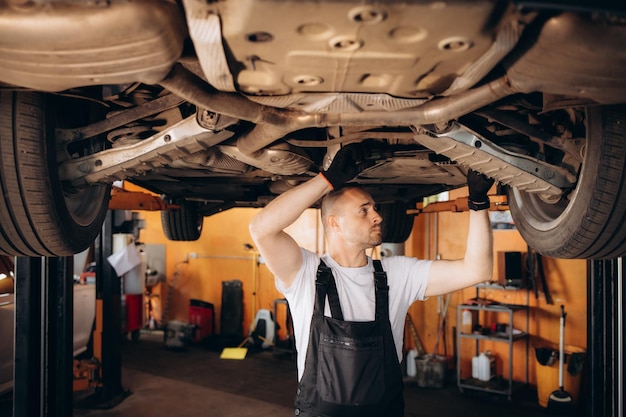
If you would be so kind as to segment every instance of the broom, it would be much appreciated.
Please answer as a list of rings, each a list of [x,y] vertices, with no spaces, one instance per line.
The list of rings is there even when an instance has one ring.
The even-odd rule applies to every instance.
[[[573,398],[568,392],[564,390],[563,376],[564,358],[564,331],[566,314],[563,305],[561,305],[560,329],[559,352],[559,389],[552,392],[549,397],[548,410],[553,413],[561,415],[566,414],[570,414],[573,409]]]

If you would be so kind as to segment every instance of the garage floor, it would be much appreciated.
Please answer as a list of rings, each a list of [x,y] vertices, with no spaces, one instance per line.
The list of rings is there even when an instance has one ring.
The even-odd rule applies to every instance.
[[[161,333],[142,333],[139,342],[127,342],[123,348],[123,385],[133,393],[114,409],[106,411],[75,408],[74,416],[131,416],[144,415],[169,417],[174,416],[293,416],[292,404],[296,388],[296,367],[291,355],[275,355],[270,351],[250,352],[244,360],[232,360],[220,359],[220,349],[210,350],[197,346],[191,346],[183,351],[172,351],[165,348]],[[519,393],[510,403],[505,396],[487,394],[475,391],[460,393],[453,379],[442,389],[419,388],[413,381],[407,381],[405,391],[407,417],[417,416],[425,417],[462,415],[466,417],[500,415],[511,417],[550,415],[537,404],[536,392],[529,390]]]
[[[123,385],[131,395],[111,410],[101,410],[85,407],[85,398],[90,392],[75,393],[75,407],[74,416],[149,416],[154,417],[239,416],[293,416],[292,406],[296,385],[296,373],[295,362],[290,355],[275,355],[270,351],[250,352],[244,360],[232,360],[220,359],[220,349],[209,350],[199,346],[191,346],[181,351],[167,350],[163,342],[162,332],[142,333],[139,342],[126,342],[122,349],[123,369]],[[407,380],[405,388],[406,417],[454,416],[461,415],[465,417],[501,415],[506,417],[549,416],[548,411],[538,405],[535,391],[529,389],[519,392],[510,402],[504,396],[472,391],[459,392],[452,375],[443,389],[419,388],[414,381]],[[0,400],[0,415],[10,416],[9,400]]]

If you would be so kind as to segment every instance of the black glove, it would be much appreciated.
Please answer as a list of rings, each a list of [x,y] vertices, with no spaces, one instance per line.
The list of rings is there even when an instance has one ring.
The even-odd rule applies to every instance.
[[[490,201],[487,194],[494,182],[494,180],[471,169],[469,169],[467,177],[467,181],[469,192],[468,207],[473,210],[479,210],[488,209],[490,206]]]
[[[337,152],[328,169],[321,173],[335,190],[354,178],[364,169],[369,165],[365,159],[367,152],[366,148],[360,144],[356,143],[344,146]]]

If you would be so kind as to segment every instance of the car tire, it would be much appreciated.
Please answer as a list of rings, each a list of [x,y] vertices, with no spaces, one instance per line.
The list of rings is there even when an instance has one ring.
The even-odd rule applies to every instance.
[[[199,239],[202,231],[203,217],[199,213],[197,205],[190,202],[182,201],[177,209],[169,209],[161,212],[162,228],[167,239],[174,241],[194,241]]]
[[[623,226],[626,219],[626,108],[622,106],[595,106],[587,108],[586,115],[587,129],[585,150],[576,188],[566,197],[556,204],[550,204],[541,200],[538,196],[513,189],[509,190],[509,204],[513,220],[521,235],[530,246],[544,255],[557,258],[610,259],[626,254],[626,230]]]
[[[413,228],[414,216],[407,214],[407,209],[412,208],[407,202],[396,201],[398,202],[379,204],[378,209],[379,213],[383,219],[381,226],[382,234],[382,242],[387,243],[402,243],[406,241],[410,235]]]
[[[1,91],[0,96],[0,184],[3,198],[0,204],[0,253],[13,256],[68,256],[82,251],[91,245],[100,232],[107,211],[110,194],[110,186],[91,186],[81,189],[66,188],[59,178],[57,164],[57,154],[54,131],[58,121],[63,119],[62,112],[72,110],[55,102],[56,97],[34,92],[20,91]]]

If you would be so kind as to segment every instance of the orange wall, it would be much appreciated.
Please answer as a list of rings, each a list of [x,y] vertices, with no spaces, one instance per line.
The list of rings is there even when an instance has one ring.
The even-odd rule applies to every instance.
[[[524,381],[528,363],[529,381],[536,384],[534,347],[558,347],[560,307],[562,303],[567,313],[565,337],[565,344],[586,349],[586,262],[582,260],[564,260],[543,257],[543,263],[548,288],[554,302],[549,306],[540,285],[538,299],[533,291],[517,290],[481,289],[478,296],[504,303],[529,305],[529,329],[530,337],[528,355],[524,341],[514,343],[513,378]],[[444,260],[463,257],[468,225],[468,213],[444,213],[417,216],[412,236],[414,252],[406,254],[433,259],[438,252]],[[438,296],[412,305],[410,312],[427,353],[433,353],[441,320],[438,311],[439,305],[445,305],[445,296],[438,300]],[[475,287],[451,293],[444,327],[437,354],[446,354],[451,358],[455,352],[455,329],[457,325],[457,306],[478,295]],[[527,252],[527,245],[517,230],[494,230],[494,275],[491,280],[503,282],[503,277],[497,276],[500,268],[497,252],[514,251]],[[508,376],[508,344],[484,341],[480,346],[480,351],[489,349],[496,354],[497,374]],[[463,378],[471,376],[471,359],[475,354],[474,340],[462,339],[461,352]],[[525,317],[518,311],[513,326],[522,330],[526,326]],[[488,326],[492,321],[503,322],[507,316],[481,318],[481,325]],[[457,190],[450,193],[450,199],[465,195],[466,190]],[[434,228],[438,231],[435,250]],[[430,231],[428,238],[423,231]],[[412,339],[406,342],[412,346]]]
[[[200,239],[194,242],[173,242],[166,239],[162,230],[160,212],[140,211],[140,217],[145,220],[146,228],[141,230],[139,240],[144,243],[161,244],[166,245],[166,283],[154,292],[159,293],[163,304],[157,309],[161,311],[169,301],[169,307],[166,320],[177,320],[188,321],[188,313],[189,299],[198,299],[212,303],[215,307],[217,332],[219,331],[222,285],[222,281],[241,280],[243,287],[244,317],[244,327],[246,335],[255,313],[254,303],[257,309],[273,309],[274,300],[284,297],[274,288],[274,279],[265,266],[261,263],[255,275],[255,252],[244,249],[244,244],[254,245],[247,229],[249,222],[258,209],[232,209],[204,219],[203,232]],[[314,251],[318,249],[315,234],[317,219],[317,211],[309,210],[289,230],[302,246]],[[279,323],[284,323],[284,311],[279,307]],[[256,301],[253,295],[253,287],[256,280]],[[195,253],[198,257],[194,259],[189,258],[189,253]],[[168,295],[170,287],[173,291]]]
[[[248,330],[253,317],[253,253],[244,250],[244,243],[253,244],[247,225],[258,209],[233,209],[204,219],[202,238],[195,242],[170,242],[163,236],[159,212],[141,212],[140,216],[146,220],[146,228],[141,231],[140,240],[146,243],[161,243],[166,245],[166,265],[167,285],[162,285],[162,300],[167,301],[167,288],[173,285],[168,320],[188,320],[189,298],[196,298],[215,304],[218,332],[221,307],[221,281],[237,279],[243,281],[244,303],[244,332]],[[481,290],[480,296],[507,303],[530,304],[530,347],[527,355],[530,383],[536,383],[534,346],[544,346],[548,343],[558,343],[560,305],[564,303],[567,314],[565,344],[586,348],[586,262],[581,260],[561,260],[544,258],[544,266],[550,292],[554,300],[554,305],[547,305],[542,291],[536,299],[534,293],[523,290],[508,291],[488,289]],[[440,254],[442,258],[451,259],[463,257],[468,221],[468,213],[437,213],[417,216],[412,234],[405,246],[406,255],[427,258]],[[446,297],[433,297],[426,301],[415,303],[410,312],[427,353],[434,352],[439,320],[438,303],[444,304]],[[300,245],[314,251],[323,251],[323,240],[316,210],[308,210],[288,231]],[[440,339],[437,353],[451,356],[455,353],[454,334],[457,318],[457,306],[476,295],[476,289],[470,288],[451,294],[446,317],[446,325]],[[256,309],[272,309],[274,299],[283,297],[274,289],[274,279],[265,266],[261,263],[257,279]],[[494,235],[494,251],[527,251],[527,246],[516,230],[495,230]],[[514,352],[514,379],[524,380],[526,371],[525,344],[517,342]],[[498,374],[502,376],[508,355],[507,346],[501,343],[486,346],[480,350],[490,349],[497,354]],[[462,348],[462,368],[465,376],[469,372],[474,351],[472,343],[466,340]],[[284,334],[284,313],[280,309],[277,321],[282,328],[279,335]],[[457,190],[449,194],[451,199],[464,195],[465,190]],[[184,263],[187,253],[197,253],[199,257]],[[493,278],[497,280],[498,262],[497,255]],[[524,327],[525,321],[516,319],[515,326]],[[406,345],[412,348],[412,341],[407,333]]]

